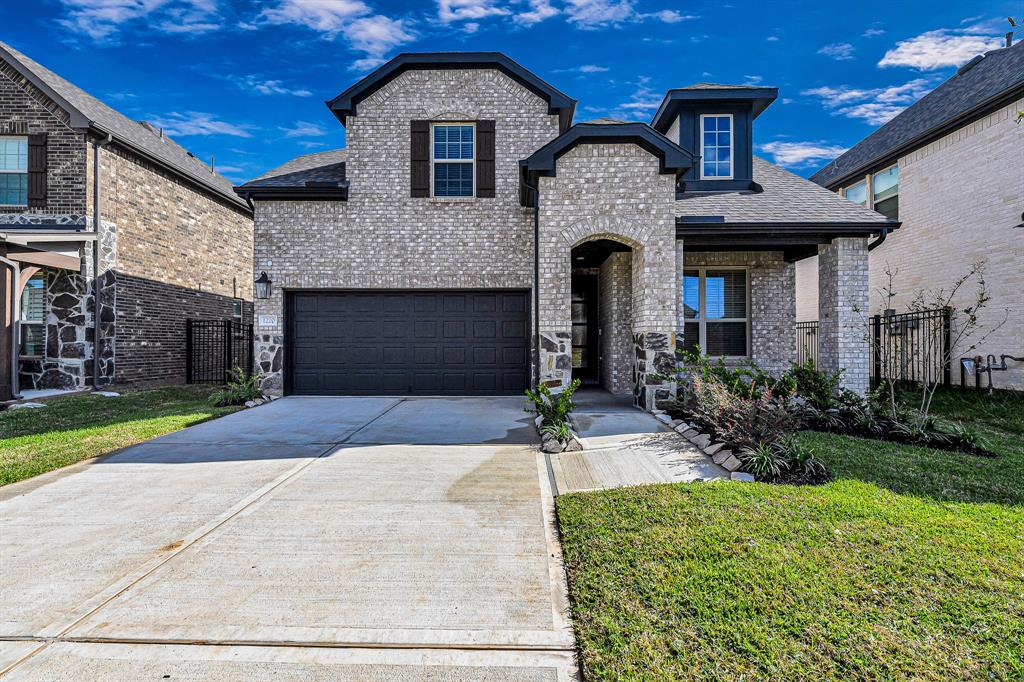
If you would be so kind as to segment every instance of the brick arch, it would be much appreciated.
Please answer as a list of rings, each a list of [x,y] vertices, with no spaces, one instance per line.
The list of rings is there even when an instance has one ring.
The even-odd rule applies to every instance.
[[[648,236],[643,228],[632,221],[613,216],[602,215],[584,218],[564,229],[561,234],[563,240],[569,249],[573,248],[584,242],[602,239],[608,239],[622,243],[638,251],[642,249]]]

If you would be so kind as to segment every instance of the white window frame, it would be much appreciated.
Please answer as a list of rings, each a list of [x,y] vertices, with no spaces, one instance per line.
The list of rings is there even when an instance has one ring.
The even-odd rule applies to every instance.
[[[432,198],[454,201],[466,201],[475,199],[477,190],[475,169],[477,146],[477,134],[476,123],[472,121],[437,121],[430,124],[430,194]],[[435,127],[449,127],[451,126],[470,126],[472,130],[472,158],[468,160],[462,159],[436,159],[434,132]],[[469,196],[437,196],[435,192],[435,163],[453,164],[458,163],[471,165],[472,191]]]
[[[745,355],[708,356],[716,359],[720,357],[726,360],[749,360],[751,356],[751,288],[750,268],[742,266],[684,266],[683,271],[698,271],[698,316],[694,318],[685,318],[685,312],[680,313],[683,317],[682,323],[698,323],[698,342],[703,353],[707,355],[706,332],[706,326],[708,322],[746,322],[745,338],[746,342]],[[745,275],[745,302],[746,318],[707,318],[706,289],[706,274],[707,270],[718,271],[743,271]],[[678,286],[685,287],[685,273]],[[685,329],[684,325],[683,330],[685,343]],[[685,302],[685,290],[682,298]]]
[[[25,310],[21,303],[20,295],[18,301],[19,306],[18,311],[18,357],[29,358],[43,357],[43,354],[35,355],[26,355],[22,354],[22,346],[25,335],[23,331],[24,327],[37,327],[41,328],[43,341],[44,355],[45,353],[46,339],[46,293],[47,289],[46,276],[42,270],[29,278],[29,281],[37,278],[42,280],[43,306],[42,314],[39,320],[28,320],[24,319]],[[29,285],[26,282],[26,291]]]
[[[735,173],[734,154],[735,140],[735,132],[734,117],[732,113],[700,114],[700,148],[701,152],[700,171],[700,180],[730,180],[734,179]],[[705,150],[704,140],[705,128],[705,119],[709,117],[726,117],[730,120],[729,155],[729,162],[730,172],[728,176],[705,176],[704,172]]]
[[[15,140],[24,140],[26,147],[26,164],[24,170],[14,169],[6,169],[0,168],[0,174],[9,175],[26,175],[26,188],[28,180],[28,136],[24,135],[1,135],[0,140],[14,139]],[[0,201],[0,205],[11,206],[28,206],[28,193],[26,189],[26,200],[24,203],[10,204],[6,204]]]

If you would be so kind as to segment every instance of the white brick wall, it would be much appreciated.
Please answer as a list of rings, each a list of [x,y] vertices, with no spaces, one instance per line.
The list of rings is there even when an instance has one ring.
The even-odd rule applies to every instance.
[[[986,279],[992,299],[981,318],[982,327],[991,328],[1006,316],[1008,321],[970,354],[998,354],[1024,355],[1024,228],[1013,227],[1021,223],[1024,210],[1024,124],[1016,124],[1016,111],[1024,109],[1024,100],[1017,101],[900,159],[900,218],[904,225],[870,254],[871,313],[878,312],[884,303],[878,291],[884,286],[886,263],[898,270],[896,308],[901,311],[918,290],[946,289],[977,260],[987,259]],[[797,264],[798,320],[814,319],[817,306],[816,258]],[[993,374],[995,386],[1024,389],[1024,363],[1010,363],[1011,371]],[[975,290],[967,289],[954,303],[961,308],[969,303]],[[966,349],[963,344],[954,353],[953,382],[960,381],[956,360]]]

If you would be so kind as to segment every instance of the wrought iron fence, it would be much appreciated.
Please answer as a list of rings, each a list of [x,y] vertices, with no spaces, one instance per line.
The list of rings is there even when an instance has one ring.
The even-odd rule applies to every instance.
[[[230,370],[238,367],[251,374],[253,368],[253,324],[244,324],[238,320],[198,320],[188,319],[186,323],[186,383],[205,383],[222,384],[227,382]]]
[[[901,383],[939,383],[948,387],[951,382],[950,370],[951,310],[946,308],[897,314],[893,311],[871,317],[868,322],[871,384],[876,385],[883,379]],[[801,363],[811,359],[818,367],[819,321],[796,322],[797,361]]]
[[[901,383],[918,383],[951,385],[950,362],[951,311],[949,307],[898,314],[888,310],[885,315],[875,315],[870,320],[871,350],[872,354],[871,371],[872,385],[877,385],[882,378]]]
[[[810,360],[816,368],[818,360],[818,321],[796,322],[797,360],[798,364],[803,364]]]

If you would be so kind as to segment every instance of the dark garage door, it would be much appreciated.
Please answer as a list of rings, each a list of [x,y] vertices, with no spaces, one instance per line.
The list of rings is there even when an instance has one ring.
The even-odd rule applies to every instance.
[[[290,393],[310,395],[395,394],[444,395],[518,394],[527,387],[528,351],[527,292],[485,291],[394,291],[384,292],[352,291],[348,292],[290,292],[288,313],[289,383]]]

